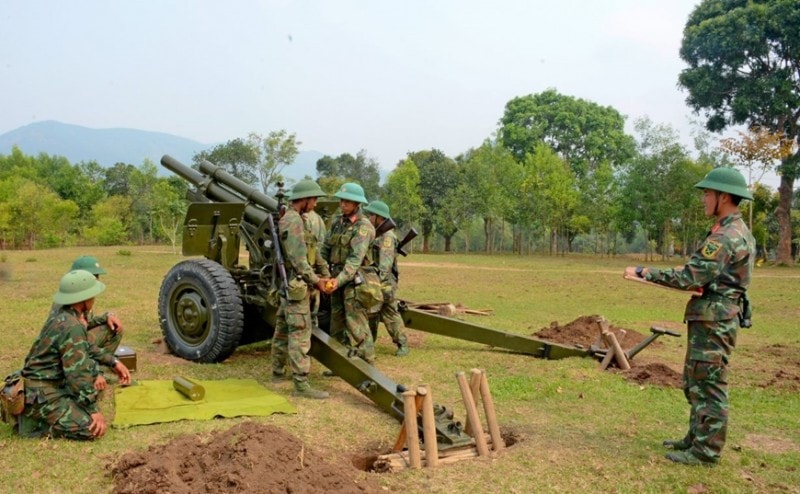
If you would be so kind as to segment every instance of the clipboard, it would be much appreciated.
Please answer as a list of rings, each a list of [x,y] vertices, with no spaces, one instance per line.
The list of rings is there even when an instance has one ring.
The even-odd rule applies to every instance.
[[[650,286],[666,289],[696,296],[702,295],[702,291],[696,289],[690,290],[686,290],[663,285],[646,280],[637,276],[628,276],[626,275],[622,277],[626,280],[633,281],[644,284]]]

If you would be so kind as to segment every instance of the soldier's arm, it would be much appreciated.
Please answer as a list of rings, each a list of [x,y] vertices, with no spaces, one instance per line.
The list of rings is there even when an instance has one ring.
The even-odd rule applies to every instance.
[[[103,349],[97,345],[87,340],[88,346],[88,353],[90,357],[98,363],[106,366],[113,367],[116,359],[111,353]]]
[[[293,214],[287,214],[279,221],[279,229],[284,250],[284,256],[296,274],[302,277],[305,282],[312,284],[316,284],[319,279],[308,262],[304,235],[305,231],[303,221],[299,215]]]
[[[353,280],[358,269],[361,266],[374,238],[374,230],[370,230],[370,227],[362,223],[357,229],[355,234],[350,241],[350,253],[347,258],[342,271],[337,277],[338,284],[341,286]]]
[[[394,262],[396,245],[396,238],[392,235],[386,233],[379,241],[379,253],[378,266],[380,277],[382,281],[390,281],[392,267]]]
[[[86,335],[86,329],[80,324],[75,324],[66,328],[59,350],[62,362],[66,384],[80,406],[89,414],[98,413],[97,403],[97,391],[94,387],[94,381],[99,372],[97,365],[89,353],[89,345]]]
[[[729,262],[731,255],[729,244],[723,236],[714,234],[709,236],[700,248],[694,253],[686,264],[680,268],[661,270],[654,268],[649,268],[645,278],[646,280],[672,287],[687,290],[699,289],[719,276],[725,265]]]

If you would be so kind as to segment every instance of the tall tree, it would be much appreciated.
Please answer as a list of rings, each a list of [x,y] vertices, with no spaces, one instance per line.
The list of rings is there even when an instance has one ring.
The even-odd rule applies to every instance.
[[[389,173],[384,188],[384,200],[390,208],[393,218],[400,227],[408,225],[417,225],[425,209],[420,193],[420,173],[414,161],[408,158],[399,163],[396,168]]]
[[[301,142],[296,140],[296,135],[283,130],[277,131],[272,131],[266,137],[255,133],[250,133],[247,139],[247,144],[257,153],[257,171],[263,192],[268,193],[269,188],[277,182],[283,182],[282,170],[294,162],[299,152],[298,148]]]
[[[434,230],[436,216],[448,192],[459,185],[459,177],[455,161],[447,156],[439,150],[434,149],[408,153],[408,157],[417,165],[420,175],[420,194],[425,208],[421,220],[423,243],[423,252],[429,252],[431,235]]]
[[[206,160],[220,167],[249,185],[257,185],[259,178],[258,162],[259,158],[259,150],[253,147],[256,141],[237,138],[226,142],[228,143],[218,145],[209,151],[205,151],[195,154],[193,161],[195,165],[199,165],[201,161]]]
[[[348,153],[344,153],[335,158],[325,155],[317,161],[316,167],[319,177],[319,181],[324,190],[333,193],[343,182],[355,182],[361,185],[368,199],[372,200],[380,196],[380,177],[379,166],[376,160],[368,156],[366,150],[360,150],[355,157]]]
[[[792,236],[791,207],[794,183],[800,174],[800,107],[800,2],[796,0],[704,0],[693,10],[685,26],[680,55],[689,66],[679,74],[679,85],[688,91],[687,103],[698,113],[703,112],[707,120],[706,125],[709,130],[720,131],[731,125],[743,124],[765,128],[795,142],[794,154],[783,160],[778,169],[781,179],[779,190],[780,199],[777,215],[780,228],[777,255],[777,263],[786,264],[792,262],[791,249]]]

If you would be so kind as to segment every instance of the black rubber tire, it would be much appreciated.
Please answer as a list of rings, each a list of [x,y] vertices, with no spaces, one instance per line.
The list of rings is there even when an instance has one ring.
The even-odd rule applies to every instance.
[[[180,262],[167,273],[160,288],[158,309],[162,332],[167,345],[173,353],[185,359],[202,363],[222,362],[231,355],[239,345],[243,329],[243,307],[239,287],[229,272],[216,262],[206,259],[193,259]]]

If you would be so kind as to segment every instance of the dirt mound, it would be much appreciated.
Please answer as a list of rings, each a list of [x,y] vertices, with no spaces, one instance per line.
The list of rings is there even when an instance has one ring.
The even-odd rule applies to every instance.
[[[639,365],[631,361],[632,369],[620,372],[627,379],[642,384],[649,384],[677,388],[682,388],[682,377],[680,373],[661,363],[651,363]]]
[[[207,436],[189,435],[179,437],[164,445],[151,446],[147,451],[131,453],[108,465],[114,484],[114,494],[152,494],[168,492],[172,494],[213,493],[369,493],[381,491],[377,483],[348,463],[325,457],[304,445],[300,440],[277,427],[249,422],[243,422],[225,431],[212,433]]]
[[[603,317],[595,314],[588,316],[582,316],[563,326],[559,325],[557,321],[551,322],[549,327],[542,328],[532,335],[538,338],[566,345],[578,345],[587,349],[595,342],[602,332],[597,321]],[[623,349],[627,349],[641,342],[645,337],[638,332],[621,328],[609,323],[609,329],[616,337]]]

